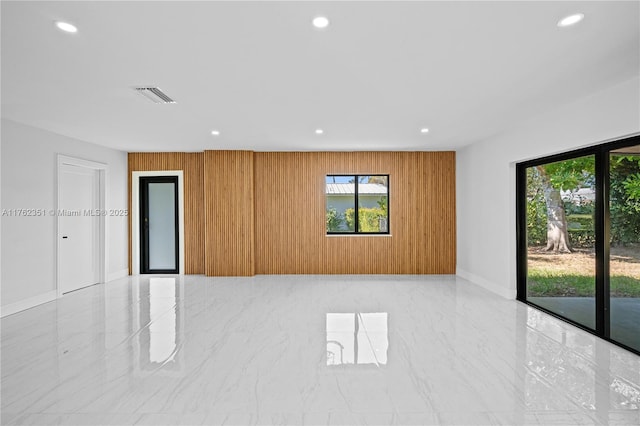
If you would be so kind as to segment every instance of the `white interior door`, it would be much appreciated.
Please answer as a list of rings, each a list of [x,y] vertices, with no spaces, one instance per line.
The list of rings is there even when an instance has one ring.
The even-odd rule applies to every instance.
[[[58,208],[59,224],[58,232],[59,244],[59,290],[63,293],[98,283],[100,279],[99,262],[100,249],[99,216],[99,172],[94,169],[64,164],[59,168],[59,204]]]

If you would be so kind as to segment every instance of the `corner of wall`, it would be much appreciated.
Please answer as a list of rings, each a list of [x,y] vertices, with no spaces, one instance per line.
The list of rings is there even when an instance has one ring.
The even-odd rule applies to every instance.
[[[107,282],[113,281],[122,278],[129,276],[129,272],[128,268],[126,268],[121,270],[109,273],[107,276]]]
[[[463,269],[458,267],[456,271],[456,275],[461,278],[485,289],[506,299],[515,300],[516,296],[516,292],[515,288],[511,289],[507,289],[485,279],[479,276],[469,272]]]

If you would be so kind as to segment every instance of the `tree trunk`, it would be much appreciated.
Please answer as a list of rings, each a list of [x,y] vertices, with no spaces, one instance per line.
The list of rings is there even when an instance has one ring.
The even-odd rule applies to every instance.
[[[538,166],[537,169],[540,174],[543,187],[543,192],[547,210],[547,243],[546,250],[565,253],[569,253],[573,251],[570,245],[568,231],[568,226],[563,202],[559,190],[554,188],[542,166]]]

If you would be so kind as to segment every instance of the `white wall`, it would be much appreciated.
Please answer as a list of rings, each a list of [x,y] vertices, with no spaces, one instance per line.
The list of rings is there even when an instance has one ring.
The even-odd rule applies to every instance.
[[[1,210],[25,208],[50,210],[56,208],[56,190],[57,156],[59,154],[108,164],[106,204],[106,209],[127,209],[127,153],[121,152],[3,119],[1,131]],[[56,220],[55,216],[33,217],[15,217],[3,215],[1,222],[1,302],[3,314],[50,300],[55,297],[56,283]],[[107,237],[107,278],[114,278],[127,274],[128,260],[128,226],[126,217],[107,217],[106,227]]]
[[[515,163],[525,160],[596,144],[640,132],[640,79],[637,77],[624,82],[533,118],[491,139],[469,145],[457,152],[457,271],[458,275],[508,298],[516,298]]]

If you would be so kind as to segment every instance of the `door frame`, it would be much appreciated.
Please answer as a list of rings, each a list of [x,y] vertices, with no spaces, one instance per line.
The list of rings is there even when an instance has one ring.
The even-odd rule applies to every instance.
[[[108,171],[108,164],[57,154],[57,161],[56,188],[56,207],[55,211],[56,221],[56,289],[57,297],[63,296],[61,285],[60,268],[61,256],[61,241],[62,239],[60,221],[61,216],[57,214],[61,207],[61,177],[62,168],[67,165],[93,170],[97,172],[98,184],[98,195],[97,193],[98,204],[97,208],[102,212],[98,216],[98,240],[97,244],[98,256],[98,275],[99,283],[106,283],[106,266],[108,263],[108,255],[106,235],[106,214],[102,214],[106,209],[106,183]]]
[[[179,237],[178,241],[179,269],[179,274],[185,274],[184,227],[184,182],[182,170],[165,170],[163,171],[133,171],[132,174],[131,205],[130,203],[131,211],[131,261],[132,275],[140,275],[140,267],[141,255],[140,248],[141,244],[140,237],[140,177],[169,176],[177,176],[178,180],[178,227]]]
[[[152,177],[139,177],[140,187],[140,211],[141,215],[140,220],[142,224],[144,218],[149,218],[150,209],[149,186],[152,183],[168,183],[172,185],[174,191],[172,200],[174,215],[173,225],[174,243],[174,268],[154,269],[150,267],[151,260],[150,245],[150,231],[149,227],[142,226],[140,235],[141,243],[141,274],[174,274],[178,273],[180,264],[179,257],[179,238],[178,215],[178,180],[177,176],[156,176]]]

